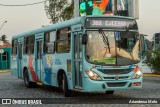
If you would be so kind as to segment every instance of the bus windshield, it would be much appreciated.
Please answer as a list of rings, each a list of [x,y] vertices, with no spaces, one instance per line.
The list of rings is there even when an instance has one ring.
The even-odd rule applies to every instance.
[[[137,32],[123,31],[110,31],[96,30],[94,31],[87,31],[88,39],[88,41],[86,47],[86,59],[91,63],[95,64],[110,65],[128,65],[137,63],[140,61],[139,54],[139,45],[138,34]]]

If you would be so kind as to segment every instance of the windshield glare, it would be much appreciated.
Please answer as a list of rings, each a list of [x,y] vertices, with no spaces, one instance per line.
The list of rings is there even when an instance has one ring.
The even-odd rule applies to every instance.
[[[122,65],[126,65],[138,63],[140,59],[139,58],[139,46],[138,33],[134,32],[120,31],[113,32],[115,31],[106,31],[100,30],[102,31],[87,31],[88,37],[88,41],[86,47],[86,59],[90,62],[94,64],[105,64]]]

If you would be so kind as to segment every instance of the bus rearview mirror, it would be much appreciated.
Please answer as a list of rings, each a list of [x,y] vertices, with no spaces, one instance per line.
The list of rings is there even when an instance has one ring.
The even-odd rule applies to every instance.
[[[82,39],[82,44],[85,45],[87,44],[88,38],[87,34],[83,34]]]

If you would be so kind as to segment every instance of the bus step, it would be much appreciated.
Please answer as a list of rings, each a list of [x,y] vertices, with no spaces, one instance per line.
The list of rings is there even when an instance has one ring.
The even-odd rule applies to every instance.
[[[81,92],[83,90],[81,89],[74,88],[73,91],[77,92]]]
[[[38,86],[39,85],[43,85],[43,83],[41,82],[36,82]]]

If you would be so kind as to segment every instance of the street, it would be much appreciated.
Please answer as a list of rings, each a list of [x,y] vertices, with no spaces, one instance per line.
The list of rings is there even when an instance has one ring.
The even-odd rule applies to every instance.
[[[10,72],[6,73],[0,73],[0,98],[53,98],[53,100],[55,100],[60,99],[58,104],[55,103],[54,106],[61,107],[75,107],[73,106],[82,107],[105,107],[106,105],[106,100],[102,98],[112,98],[112,102],[115,102],[117,103],[115,104],[107,104],[107,106],[112,107],[122,107],[126,106],[133,107],[137,107],[137,104],[119,104],[120,102],[116,102],[116,100],[113,99],[115,98],[122,99],[122,98],[126,99],[137,98],[160,98],[160,88],[159,84],[160,78],[156,77],[144,77],[143,82],[143,89],[141,90],[130,90],[114,91],[116,92],[112,95],[107,95],[104,93],[75,93],[72,95],[74,96],[69,99],[64,97],[63,94],[54,89],[50,87],[39,86],[32,88],[26,88],[24,85],[23,80],[13,77]],[[159,107],[159,105],[157,104],[141,104],[138,106],[145,107],[155,106]],[[82,102],[87,98],[88,99],[93,99],[93,101],[91,100],[88,101],[86,105],[86,103],[83,104]],[[46,107],[49,107],[53,105],[48,104],[46,105],[40,105]],[[64,100],[71,102],[66,104],[65,105],[65,101],[61,101]],[[95,102],[100,101],[101,98],[102,100],[100,104],[99,104]],[[11,105],[17,107],[17,106],[20,107],[23,105]],[[71,103],[74,102],[73,104]],[[4,106],[6,105],[1,105]]]
[[[49,87],[39,86],[32,88],[26,88],[24,85],[23,80],[17,78],[12,76],[10,72],[6,73],[0,73],[0,98],[64,98],[63,94],[60,92],[59,92],[52,87]],[[107,95],[104,93],[74,93],[73,97],[78,98],[76,97],[98,98],[135,98],[160,98],[160,87],[159,83],[160,79],[159,77],[144,77],[143,80],[143,89],[141,90],[128,90],[114,91],[116,92],[112,95]]]

